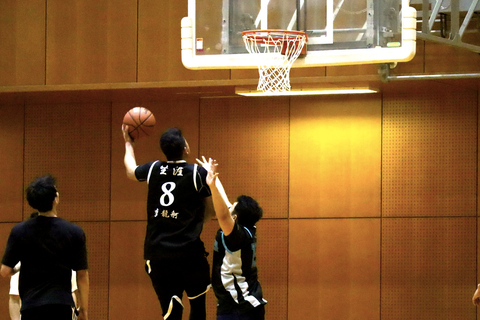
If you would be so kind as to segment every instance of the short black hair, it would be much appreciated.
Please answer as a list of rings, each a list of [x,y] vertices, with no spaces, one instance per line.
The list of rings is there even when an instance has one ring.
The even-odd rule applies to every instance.
[[[248,227],[252,227],[261,219],[263,215],[263,211],[256,200],[249,196],[244,195],[240,195],[237,199],[237,204],[234,209],[233,213],[237,215],[236,219],[239,224]]]
[[[182,135],[182,131],[178,128],[174,127],[166,130],[162,135],[160,139],[160,147],[162,151],[165,155],[168,160],[182,160],[183,156],[184,149],[186,146],[185,138]]]
[[[26,190],[26,197],[27,201],[31,207],[41,212],[47,212],[52,210],[53,206],[53,202],[57,196],[56,179],[52,175],[48,174],[37,178],[30,183]]]

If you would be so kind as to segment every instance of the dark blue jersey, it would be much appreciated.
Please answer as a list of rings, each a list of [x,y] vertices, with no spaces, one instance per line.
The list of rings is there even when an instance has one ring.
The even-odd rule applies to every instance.
[[[54,304],[64,304],[74,306],[71,291],[71,276],[72,270],[83,270],[88,269],[85,233],[79,226],[57,217],[39,216],[23,222],[13,227],[8,240],[6,249],[2,260],[3,264],[13,268],[21,260],[21,270],[19,278],[19,292],[22,303],[22,311],[39,306]]]
[[[214,291],[218,301],[217,313],[220,314],[230,313],[234,310],[244,313],[248,312],[261,305],[267,302],[263,299],[261,286],[258,280],[256,262],[256,231],[255,227],[249,229],[236,223],[232,233],[226,237],[221,230],[218,231],[215,240],[212,273],[212,283]]]
[[[149,260],[168,258],[183,257],[195,254],[203,255],[205,251],[203,242],[199,239],[203,226],[205,211],[205,198],[210,196],[210,190],[206,183],[207,172],[204,168],[181,161],[155,161],[137,167],[135,174],[138,181],[148,181],[147,216],[148,222],[144,250],[144,259]]]

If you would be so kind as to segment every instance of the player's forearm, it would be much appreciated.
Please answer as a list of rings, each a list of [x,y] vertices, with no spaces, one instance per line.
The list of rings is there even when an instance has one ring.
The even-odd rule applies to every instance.
[[[215,185],[218,190],[218,191],[224,202],[228,209],[229,208],[230,208],[232,204],[229,201],[223,186],[220,180],[221,179],[216,178],[215,181]]]
[[[221,190],[218,188],[217,184],[214,185],[210,186],[212,194],[212,198],[215,211],[220,227],[225,235],[229,235],[233,229],[235,222],[232,217],[229,210],[228,203],[229,205],[228,199],[226,203],[225,199],[227,198],[222,186]],[[223,196],[221,191],[223,189]]]
[[[210,187],[212,194],[212,199],[215,212],[217,218],[228,216],[230,215],[228,208],[228,204],[225,201],[219,188],[217,184],[211,186]]]
[[[89,285],[89,277],[88,270],[78,270],[77,273],[77,283],[79,296],[78,303],[78,308],[77,308],[84,319],[88,319],[88,313]]]
[[[136,180],[135,174],[135,170],[137,166],[135,156],[134,149],[132,143],[128,142],[125,142],[125,150],[124,163],[126,170],[127,177],[133,180]]]

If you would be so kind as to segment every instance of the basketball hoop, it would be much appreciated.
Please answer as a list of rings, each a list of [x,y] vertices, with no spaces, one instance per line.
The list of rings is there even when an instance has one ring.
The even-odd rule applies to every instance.
[[[290,91],[290,87],[289,74],[291,66],[301,53],[305,53],[306,50],[302,52],[307,39],[306,33],[301,31],[279,30],[251,30],[242,32],[244,42],[249,53],[257,55],[258,60],[259,80],[257,90],[272,93]]]

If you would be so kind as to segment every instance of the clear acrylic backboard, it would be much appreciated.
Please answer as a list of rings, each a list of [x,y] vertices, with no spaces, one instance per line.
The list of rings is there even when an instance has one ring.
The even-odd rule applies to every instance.
[[[242,38],[242,32],[248,30],[294,30],[306,32],[308,37],[306,54],[296,60],[292,67],[306,67],[403,62],[411,60],[415,54],[416,26],[416,10],[408,6],[408,0],[188,0],[188,16],[181,20],[182,33],[182,62],[188,69],[212,69],[257,68],[258,64],[254,56],[248,53]]]

